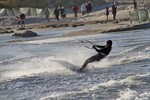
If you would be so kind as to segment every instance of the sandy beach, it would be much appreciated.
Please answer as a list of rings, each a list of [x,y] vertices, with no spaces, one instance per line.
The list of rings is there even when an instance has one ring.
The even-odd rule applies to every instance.
[[[110,9],[110,12],[108,21],[106,21],[105,9],[100,11],[93,12],[84,16],[82,16],[80,12],[78,15],[78,18],[74,18],[73,14],[67,14],[67,18],[63,19],[61,19],[58,21],[53,17],[51,17],[49,22],[46,22],[45,18],[41,17],[31,17],[27,16],[25,20],[26,25],[25,30],[32,30],[30,31],[39,30],[50,30],[60,28],[70,27],[89,26],[89,25],[93,26],[92,28],[80,31],[78,31],[70,32],[62,36],[68,36],[85,35],[98,34],[103,33],[116,32],[125,31],[136,30],[145,28],[149,28],[149,25],[142,24],[144,23],[135,23],[131,24],[130,22],[129,11],[133,11],[133,6],[131,5],[127,6],[120,6],[118,7],[117,16],[115,21],[111,18],[113,18],[113,16]],[[18,29],[16,26],[16,21],[15,17],[6,17],[0,19],[5,21],[5,23],[3,23],[1,22],[0,30],[0,34],[11,33],[18,31]],[[144,26],[146,27],[143,27]]]

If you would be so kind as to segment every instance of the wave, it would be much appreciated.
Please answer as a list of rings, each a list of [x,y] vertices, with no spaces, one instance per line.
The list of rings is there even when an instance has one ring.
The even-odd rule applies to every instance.
[[[136,91],[131,90],[128,88],[124,91],[122,91],[118,94],[120,94],[120,97],[115,100],[149,100],[150,98],[150,92],[147,92],[139,93]]]
[[[47,73],[52,74],[66,74],[70,75],[71,74],[75,74],[69,69],[74,69],[70,67],[76,67],[77,70],[78,66],[77,68],[78,64],[83,63],[83,59],[86,57],[84,55],[76,54],[71,53],[70,55],[68,52],[68,56],[62,55],[60,54],[56,55],[38,56],[34,56],[22,58],[15,59],[7,61],[5,61],[0,63],[1,66],[0,71],[1,72],[0,75],[1,78],[0,81],[6,80],[17,79],[15,78],[25,77],[29,77],[35,75]],[[80,57],[80,59],[71,59],[74,58],[78,58],[76,57]],[[62,63],[63,61],[63,65]]]
[[[105,99],[110,100],[114,99],[121,100],[125,99],[126,100],[130,99],[131,100],[141,99],[148,100],[150,99],[150,94],[149,90],[145,91],[143,88],[144,85],[146,87],[150,82],[150,73],[146,73],[148,74],[144,74],[138,75],[140,74],[128,76],[127,78],[120,80],[111,80],[104,83],[101,83],[94,86],[90,88],[85,89],[80,91],[72,91],[65,93],[54,93],[49,96],[45,97],[43,97],[39,100],[59,99],[80,99],[84,98],[89,99]],[[138,89],[136,88],[140,88],[141,86],[143,90],[139,90],[142,91],[144,92],[139,93]]]
[[[148,44],[143,44],[145,45],[141,45],[130,48],[116,55],[114,55],[110,56],[107,60],[108,60],[108,65],[120,65],[125,64],[138,63],[148,61],[150,58],[150,45]]]
[[[47,72],[52,74],[56,73],[63,74],[67,71],[67,74],[71,74],[72,72],[67,69],[66,66],[59,63],[59,60],[62,61],[69,62],[75,65],[76,66],[82,65],[84,61],[85,58],[89,58],[83,54],[79,53],[80,54],[74,54],[70,53],[66,58],[65,55],[54,55],[40,56],[36,56],[21,58],[8,61],[1,62],[0,65],[4,66],[3,67],[1,70],[2,73],[0,75],[4,78],[16,78],[24,76],[29,76]],[[145,45],[141,45],[143,46],[139,46],[126,50],[125,52],[121,52],[120,54],[112,56],[109,56],[97,63],[93,63],[94,67],[103,68],[104,66],[104,68],[118,65],[118,66],[126,64],[140,63],[145,62],[149,62],[150,56],[150,52],[149,54],[150,48],[150,47],[149,47]],[[76,58],[80,58],[81,59],[76,59]],[[89,67],[87,68],[90,68],[90,64]],[[51,61],[54,60],[56,61]],[[148,65],[143,65],[146,66]],[[57,60],[58,62],[56,62]]]
[[[42,73],[46,73],[57,74],[57,73],[62,74],[66,74],[65,71],[68,71],[67,68],[60,64],[60,63],[52,61],[53,59],[58,60],[53,57],[55,56],[51,56],[49,57],[41,57],[27,58],[19,59],[7,62],[0,63],[3,65],[3,68],[1,68],[1,72],[0,74],[1,80],[3,77],[3,80],[10,79],[15,79],[20,77],[24,77],[31,76]],[[69,72],[68,74],[70,74]]]

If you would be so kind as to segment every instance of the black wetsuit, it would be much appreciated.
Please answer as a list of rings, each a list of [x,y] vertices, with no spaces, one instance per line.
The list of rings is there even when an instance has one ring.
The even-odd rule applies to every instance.
[[[54,14],[57,20],[59,20],[59,9],[55,9],[54,12]]]
[[[87,59],[80,69],[78,70],[82,71],[87,65],[87,64],[92,62],[99,61],[103,58],[107,56],[110,52],[112,48],[111,46],[107,46],[106,44],[106,46],[94,45],[93,44],[93,49],[94,49],[99,53]]]

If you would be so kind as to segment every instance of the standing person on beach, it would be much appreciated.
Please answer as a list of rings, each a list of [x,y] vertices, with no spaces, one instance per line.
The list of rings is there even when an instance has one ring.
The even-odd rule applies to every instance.
[[[20,27],[23,25],[22,24],[22,19],[20,17],[16,16],[17,20],[17,27],[21,26]]]
[[[74,17],[78,17],[78,13],[77,15],[78,11],[78,8],[76,4],[72,7],[72,8],[74,15]]]
[[[113,20],[116,20],[117,8],[114,4],[112,7]]]
[[[91,13],[92,11],[92,5],[90,1],[87,3],[87,13]]]
[[[134,11],[138,10],[137,9],[137,4],[136,0],[133,0],[134,7]]]
[[[59,10],[57,6],[54,11],[54,14],[57,20],[59,20]]]
[[[59,7],[60,12],[61,16],[61,18],[64,18],[66,16],[65,11],[65,9],[63,5],[62,7],[62,3]]]
[[[48,8],[45,8],[45,17],[47,22],[49,22],[49,12]]]
[[[112,40],[108,40],[106,44],[107,45],[102,46],[98,45],[93,45],[93,47],[91,47],[97,51],[97,54],[87,59],[82,66],[78,71],[82,71],[85,67],[86,69],[86,66],[90,63],[94,62],[99,61],[108,55],[109,55],[110,52],[112,48]]]
[[[108,21],[109,12],[109,8],[107,6],[106,8],[106,21]]]
[[[20,14],[21,22],[21,26],[24,27],[25,27],[25,21],[24,23],[25,15],[26,14],[22,13]]]
[[[82,16],[84,16],[86,12],[86,5],[84,4],[82,4],[81,7]]]
[[[88,12],[88,3],[85,3],[86,11],[87,14]]]

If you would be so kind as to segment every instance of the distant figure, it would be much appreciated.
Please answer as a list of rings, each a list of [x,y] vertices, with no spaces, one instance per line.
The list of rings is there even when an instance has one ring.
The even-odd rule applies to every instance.
[[[113,5],[116,6],[116,0],[113,0]]]
[[[108,21],[109,11],[109,9],[110,8],[106,7],[106,18],[107,16],[106,21]]]
[[[21,26],[24,27],[25,27],[25,21],[24,23],[25,15],[26,14],[22,13],[20,14],[21,22]]]
[[[112,7],[113,20],[116,20],[117,8],[114,4]]]
[[[48,8],[45,8],[45,17],[47,22],[49,22],[49,12]]]
[[[108,55],[109,55],[110,52],[112,48],[112,41],[110,40],[108,40],[106,44],[107,45],[102,46],[98,45],[93,45],[93,47],[92,48],[96,50],[98,53],[95,55],[87,59],[82,66],[78,71],[82,71],[85,67],[86,69],[86,66],[90,63],[94,62],[99,61]]]
[[[57,6],[54,11],[54,14],[57,20],[59,20],[59,10]]]
[[[20,17],[16,16],[17,20],[17,27],[21,27],[22,25],[22,19]]]
[[[87,14],[88,12],[88,3],[85,3],[86,11]]]
[[[134,7],[134,11],[138,10],[137,9],[137,4],[136,0],[133,0]]]
[[[87,3],[87,13],[91,13],[92,11],[92,5],[90,1]]]
[[[66,18],[66,15],[64,6],[62,6],[62,3],[59,7],[60,13],[61,14],[61,18]]]
[[[81,5],[81,10],[82,16],[84,16],[86,12],[86,5],[84,4]]]
[[[72,7],[72,8],[74,15],[74,17],[78,17],[78,13],[77,15],[78,11],[78,8],[76,4]]]

